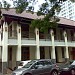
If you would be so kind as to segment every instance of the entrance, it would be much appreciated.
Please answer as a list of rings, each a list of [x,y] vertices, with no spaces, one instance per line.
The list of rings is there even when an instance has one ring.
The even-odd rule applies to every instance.
[[[22,56],[21,60],[23,61],[31,59],[30,58],[30,56],[29,47],[22,47],[21,56],[22,54],[21,58]]]
[[[44,59],[45,57],[45,52],[44,47],[40,47],[40,59]]]
[[[75,60],[75,48],[72,48],[72,59]]]
[[[8,47],[8,67],[12,69],[12,47]]]

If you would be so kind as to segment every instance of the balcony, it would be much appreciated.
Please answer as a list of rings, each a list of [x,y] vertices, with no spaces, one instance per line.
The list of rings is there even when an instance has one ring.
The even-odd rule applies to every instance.
[[[24,31],[22,31],[21,34],[21,38],[24,39],[22,38],[27,39],[35,39],[35,37],[36,37],[34,32]]]
[[[65,41],[63,40],[55,40],[54,43],[55,46],[65,46]]]
[[[8,34],[8,44],[11,45],[17,45],[17,31],[15,30],[11,31],[9,31]]]
[[[8,38],[11,39],[17,39],[17,30],[12,30],[14,31],[8,31]]]
[[[68,41],[67,43],[69,47],[75,47],[75,40],[71,40],[73,41]]]
[[[22,31],[21,34],[21,40],[22,38],[21,43],[23,45],[30,45],[35,46],[36,45],[36,41],[35,37],[36,37],[34,32]]]
[[[28,45],[35,46],[36,44],[36,36],[34,32],[22,31],[21,34],[21,45]],[[51,35],[49,34],[45,34],[41,33],[39,36],[39,45],[42,46],[52,46]],[[9,33],[8,31],[8,36],[9,40],[8,38],[8,44],[11,45],[17,45],[18,44],[17,41],[18,43],[17,36],[17,31],[10,31]],[[65,46],[65,42],[64,39],[63,39],[59,37],[59,38],[58,40],[57,36],[53,37],[55,38],[54,43],[55,46]],[[75,46],[75,41],[74,40],[72,41],[73,40],[68,40],[67,45],[72,47]]]
[[[46,34],[40,33],[39,38],[40,41],[39,42],[40,46],[52,46],[51,39],[51,38],[50,34]]]

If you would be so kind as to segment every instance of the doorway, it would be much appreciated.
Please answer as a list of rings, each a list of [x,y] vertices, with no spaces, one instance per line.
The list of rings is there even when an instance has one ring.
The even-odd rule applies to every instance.
[[[21,58],[22,56],[21,60],[23,61],[31,59],[30,58],[30,54],[29,47],[22,47],[21,56],[22,54]]]

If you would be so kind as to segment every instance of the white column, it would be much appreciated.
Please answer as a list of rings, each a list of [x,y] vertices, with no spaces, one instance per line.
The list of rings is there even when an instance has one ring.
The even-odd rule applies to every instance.
[[[8,58],[8,44],[7,46],[8,42],[8,27],[7,23],[4,22],[3,27],[3,34],[2,47],[2,67],[3,69],[2,70],[4,74],[5,70],[6,69],[8,65],[7,66]]]
[[[17,61],[21,61],[21,25],[17,24],[17,36],[18,42],[17,51],[17,55],[16,59]]]
[[[51,30],[50,32],[51,36],[52,46],[51,55],[51,59],[56,59],[55,55],[55,51],[54,40],[54,33],[52,29]]]
[[[39,42],[39,31],[36,27],[35,31],[36,37],[36,54],[35,52],[36,59],[40,59],[40,53]]]
[[[66,31],[64,31],[64,35],[65,45],[66,46],[65,49],[65,58],[68,59],[69,59],[69,55],[68,48],[67,39],[67,35]]]

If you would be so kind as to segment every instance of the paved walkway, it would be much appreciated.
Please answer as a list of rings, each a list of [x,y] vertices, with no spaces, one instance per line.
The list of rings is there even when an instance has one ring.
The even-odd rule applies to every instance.
[[[0,75],[11,75],[12,71],[13,70],[7,69],[7,74],[2,74],[2,72],[0,72]]]
[[[12,75],[10,74],[4,74],[0,73],[0,75]]]

